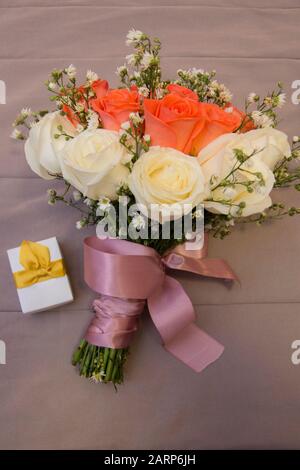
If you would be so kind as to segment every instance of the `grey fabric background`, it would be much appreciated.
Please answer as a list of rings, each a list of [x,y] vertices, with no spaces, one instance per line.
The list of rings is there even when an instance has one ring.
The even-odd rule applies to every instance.
[[[218,71],[218,76],[235,92],[235,103],[240,106],[249,92],[266,93],[279,78],[287,84],[288,104],[283,111],[281,127],[292,136],[299,133],[300,107],[291,103],[291,82],[299,78],[300,0],[188,0],[184,3],[177,0],[87,0],[0,0],[0,78],[7,84],[7,105],[0,105],[1,164],[0,207],[1,227],[0,338],[7,344],[7,365],[0,365],[0,448],[17,449],[134,449],[138,448],[161,449],[300,448],[300,368],[291,363],[291,342],[300,337],[299,242],[300,219],[285,219],[261,228],[250,226],[238,229],[224,242],[211,240],[209,255],[225,257],[243,282],[229,288],[221,282],[177,274],[195,304],[198,324],[224,344],[226,349],[220,360],[198,375],[173,358],[161,348],[158,334],[146,314],[133,346],[126,371],[126,382],[116,394],[110,386],[96,386],[79,377],[70,364],[70,357],[90,318],[89,306],[94,294],[84,285],[82,274],[82,240],[87,232],[75,230],[77,214],[63,206],[51,207],[47,205],[46,190],[50,185],[32,174],[26,165],[22,145],[9,140],[10,124],[22,106],[47,107],[47,93],[42,84],[51,69],[74,63],[83,74],[89,67],[116,85],[115,69],[128,51],[123,42],[128,28],[135,27],[160,37],[163,42],[163,65],[166,76],[172,76],[178,68],[194,66]],[[20,312],[17,297],[10,273],[6,250],[17,245],[25,238],[35,240],[58,236],[66,260],[75,294],[75,302],[61,309],[24,317]],[[298,193],[285,190],[273,197],[300,206]]]

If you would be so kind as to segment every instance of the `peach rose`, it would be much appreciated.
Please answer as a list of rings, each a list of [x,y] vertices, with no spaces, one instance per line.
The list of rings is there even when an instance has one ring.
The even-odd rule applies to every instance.
[[[156,145],[175,148],[187,154],[193,155],[197,155],[199,151],[209,143],[221,135],[232,132],[237,129],[241,122],[241,116],[233,112],[227,112],[215,104],[203,103],[195,99],[194,92],[188,93],[185,88],[177,85],[171,85],[172,92],[168,94],[161,100],[144,99],[145,119],[145,133],[150,135],[152,145]]]
[[[221,108],[215,104],[205,103],[201,103],[206,115],[206,121],[204,126],[201,132],[193,142],[192,152],[194,155],[207,145],[218,137],[224,134],[230,133],[236,130],[240,125],[242,121],[242,117],[240,113],[234,111],[234,108],[226,110]]]
[[[244,133],[255,129],[255,126],[252,120],[248,117],[246,117],[246,114],[242,111],[237,108],[230,103],[228,105],[229,108],[232,108],[232,113],[234,114],[241,119],[241,124],[243,120],[244,120],[242,128],[240,130],[241,133]]]
[[[187,154],[190,154],[193,147],[193,142],[199,135],[205,126],[206,120],[206,115],[204,109],[199,102],[181,95],[176,92],[167,94],[162,100],[144,99],[145,126],[145,134],[151,135],[151,144],[155,146],[168,147],[174,148]]]
[[[92,89],[96,95],[96,99],[97,97],[99,99],[103,97],[107,94],[109,87],[109,85],[107,81],[98,79],[99,80],[94,81],[91,86]]]
[[[105,95],[91,100],[91,106],[99,115],[105,129],[118,131],[123,122],[128,121],[130,113],[139,111],[140,106],[139,99],[139,95],[136,90],[122,89],[113,89],[108,91]]]
[[[182,97],[185,97],[191,99],[195,101],[199,101],[198,99],[198,95],[194,92],[188,88],[182,86],[177,84],[170,84],[165,88],[171,93],[175,93]]]

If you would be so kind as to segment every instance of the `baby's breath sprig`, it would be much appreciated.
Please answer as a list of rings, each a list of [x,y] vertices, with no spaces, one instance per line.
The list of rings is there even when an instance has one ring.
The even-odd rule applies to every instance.
[[[231,230],[235,223],[235,218],[229,214],[228,215],[220,214],[213,214],[209,212],[205,211],[205,231],[211,233],[215,239],[216,238],[223,239],[231,233]]]
[[[64,137],[66,141],[70,140],[70,139],[74,138],[74,136],[67,134],[62,125],[58,125],[57,128],[57,133],[54,134],[54,138],[57,139],[61,138],[59,137]]]
[[[77,190],[73,190],[71,195],[70,191],[72,188],[71,184],[66,181],[61,175],[57,174],[58,175],[51,175],[56,177],[55,178],[63,181],[65,185],[64,190],[60,193],[55,189],[51,188],[47,190],[48,198],[48,202],[50,205],[54,205],[59,202],[66,204],[66,205],[75,209],[80,212],[80,219],[76,223],[76,228],[81,228],[85,227],[89,225],[95,225],[97,221],[96,211],[98,202],[91,199],[85,197],[81,192]]]
[[[142,151],[148,152],[151,140],[150,136],[143,134],[143,126],[144,118],[141,114],[137,112],[138,113],[131,113],[129,116],[129,121],[124,122],[121,126],[120,137],[120,142],[132,156],[128,165],[130,170],[133,164],[139,157]]]
[[[177,71],[178,79],[176,83],[192,90],[197,94],[200,101],[214,103],[221,107],[223,107],[232,101],[232,94],[226,86],[215,79],[216,73],[215,71],[205,71],[201,69],[191,68],[193,69],[184,70],[180,69]]]
[[[129,46],[133,46],[135,52],[126,56],[127,65],[124,65],[117,68],[117,72],[122,84],[126,87],[130,87],[133,85],[138,86],[141,96],[155,98],[157,90],[160,89],[161,78],[160,59],[159,53],[161,46],[160,40],[156,38],[151,39],[148,35],[140,31],[132,29],[128,32],[126,44]]]
[[[242,149],[233,149],[233,153],[235,157],[233,165],[230,171],[220,180],[212,177],[210,181],[210,190],[211,196],[205,200],[211,202],[219,203],[228,207],[229,214],[236,217],[242,216],[243,210],[246,206],[245,201],[234,202],[234,198],[237,194],[236,189],[237,186],[243,186],[248,193],[252,193],[255,191],[260,191],[262,186],[265,186],[265,181],[262,173],[260,172],[251,170],[251,166],[248,161],[254,156],[258,154],[261,150],[254,149],[250,154],[246,154]],[[242,172],[252,177],[250,178],[245,178],[241,177]]]
[[[290,155],[284,157],[281,161],[277,163],[274,170],[275,182],[275,187],[288,187],[294,184],[294,188],[298,191],[300,191],[300,168],[299,164],[300,154],[300,136],[294,136]]]
[[[28,131],[43,117],[48,113],[48,110],[40,110],[35,112],[28,108],[23,108],[16,118],[12,125],[13,129],[14,128],[11,134],[11,138],[18,140],[26,140]]]
[[[205,214],[205,230],[210,233],[216,238],[223,239],[230,234],[233,226],[244,224],[255,223],[258,227],[273,220],[279,220],[287,216],[292,217],[296,215],[300,215],[300,207],[286,207],[284,203],[279,202],[273,204],[262,212],[260,213],[245,217],[234,217],[231,215],[217,214],[213,214],[206,211]]]
[[[50,100],[55,102],[58,110],[60,110],[62,115],[68,115],[70,112],[74,121],[84,128],[88,127],[89,100],[96,95],[95,94],[91,86],[94,80],[98,78],[94,72],[88,70],[86,77],[86,82],[79,87],[77,86],[76,75],[76,69],[72,64],[70,66],[64,69],[56,69],[51,72],[50,77],[46,82],[47,89],[52,93]]]
[[[264,223],[276,219],[276,220],[281,219],[286,216],[292,217],[300,214],[300,207],[296,207],[292,206],[287,208],[284,203],[278,202],[273,204],[262,212],[258,214],[254,214],[250,216],[236,219],[235,221],[237,224],[248,223],[256,223],[256,225],[260,226]]]
[[[285,103],[286,99],[286,95],[283,91],[283,84],[278,81],[276,89],[264,97],[262,98],[257,94],[253,92],[249,94],[249,95],[245,102],[245,117],[236,132],[240,131],[251,123],[257,128],[271,127],[276,128],[278,124],[278,117],[276,111],[277,108],[281,108]],[[253,105],[257,108],[253,110]]]

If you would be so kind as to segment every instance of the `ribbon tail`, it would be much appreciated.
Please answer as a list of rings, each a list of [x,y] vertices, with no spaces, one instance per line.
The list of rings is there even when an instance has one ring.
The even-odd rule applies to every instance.
[[[148,306],[151,318],[160,334],[166,349],[173,355],[195,371],[200,372],[220,357],[223,352],[224,348],[221,344],[198,327],[195,322],[195,313],[192,303],[179,282],[167,275],[164,282],[148,299]]]
[[[169,253],[166,257],[162,258],[164,263],[168,268],[181,271],[185,271],[206,277],[210,277],[220,279],[233,281],[234,280],[239,281],[238,277],[230,267],[227,262],[221,259],[207,258],[200,259],[186,256],[178,254],[174,252],[175,253]]]

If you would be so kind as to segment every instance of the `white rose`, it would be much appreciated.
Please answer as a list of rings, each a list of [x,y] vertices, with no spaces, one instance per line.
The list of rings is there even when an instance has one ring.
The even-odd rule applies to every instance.
[[[259,129],[250,131],[244,134],[239,134],[241,144],[252,148],[262,150],[256,155],[273,171],[277,163],[285,157],[289,157],[291,154],[291,149],[288,140],[288,136],[283,132],[273,128],[269,127],[267,128]]]
[[[237,215],[239,203],[245,203],[246,207],[242,211],[243,217],[262,212],[271,205],[272,201],[269,195],[273,187],[275,180],[272,170],[277,162],[283,158],[285,153],[289,151],[283,133],[269,129],[253,130],[245,134],[226,134],[221,136],[200,151],[198,159],[205,177],[207,189],[211,191],[210,200],[205,201],[205,208],[209,211],[215,213]],[[234,177],[229,175],[233,168],[239,164],[234,153],[233,149],[242,149],[247,156],[257,151],[254,155],[241,165],[239,169],[233,173]],[[227,177],[227,181],[232,181],[232,185],[224,187],[217,185]],[[251,181],[255,182],[249,186],[254,190],[249,193],[245,185]],[[259,179],[254,173],[260,173],[264,184],[260,184]]]
[[[114,200],[117,197],[116,190],[121,183],[126,183],[129,172],[127,167],[122,163],[128,161],[128,155],[124,147],[120,144],[118,132],[100,129],[94,130],[85,130],[65,145],[59,156],[63,175],[65,179],[86,196],[96,200],[104,196]]]
[[[170,218],[175,220],[187,213],[204,199],[204,179],[201,168],[196,159],[172,148],[164,148],[157,146],[153,146],[136,161],[129,179],[129,186],[137,202],[140,206],[142,212],[144,206],[146,215],[150,215],[151,211],[151,217],[162,222]],[[151,210],[151,205],[155,205],[154,210]]]
[[[62,116],[59,112],[47,113],[37,124],[36,122],[30,130],[29,136],[25,144],[25,151],[26,159],[31,169],[40,176],[46,179],[51,179],[54,177],[49,174],[61,173],[61,169],[58,157],[58,152],[65,146],[66,142],[65,137],[62,136],[57,139],[53,138],[55,134],[59,134],[58,126],[62,126],[66,134],[73,136],[75,133],[75,129],[66,117]]]

